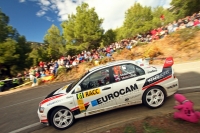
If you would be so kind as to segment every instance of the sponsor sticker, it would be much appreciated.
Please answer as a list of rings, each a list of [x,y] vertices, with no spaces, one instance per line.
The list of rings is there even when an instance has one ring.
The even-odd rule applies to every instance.
[[[83,99],[78,99],[77,101],[78,105],[84,104]]]
[[[133,84],[135,85],[130,85],[130,87],[128,87],[118,90],[120,91],[116,91],[113,93],[109,94],[105,96],[92,101],[91,100],[91,104],[93,107],[101,104],[106,103],[112,100],[114,100],[114,98],[118,98],[120,96],[124,95],[128,93],[130,93],[136,90],[138,90],[138,88],[137,84]]]
[[[95,95],[100,94],[100,88],[96,88],[98,89],[95,89],[84,92],[84,97],[94,96]]]
[[[59,100],[53,101],[47,104],[47,106],[51,106],[52,105],[60,102],[64,100],[63,99]]]
[[[174,84],[166,88],[169,89],[173,88],[177,86],[177,84]]]
[[[80,104],[82,105],[78,105],[79,108],[81,112],[86,110],[85,106],[83,105],[85,104]]]
[[[78,99],[82,99],[87,97],[92,96],[99,94],[100,94],[100,88],[97,88],[95,89],[83,92],[76,94],[77,98]]]

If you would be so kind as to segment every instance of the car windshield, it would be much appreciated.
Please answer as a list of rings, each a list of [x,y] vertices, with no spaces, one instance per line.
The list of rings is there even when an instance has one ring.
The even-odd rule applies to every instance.
[[[88,71],[82,75],[79,79],[77,79],[68,86],[66,90],[67,93],[70,92],[73,87],[84,77],[90,72]]]

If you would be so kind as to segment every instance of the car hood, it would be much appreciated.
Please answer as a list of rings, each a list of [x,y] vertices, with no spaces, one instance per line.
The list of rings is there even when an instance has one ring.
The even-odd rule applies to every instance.
[[[66,85],[62,87],[55,90],[48,95],[45,99],[56,95],[62,94],[66,94],[66,90],[70,84],[69,84],[67,85]]]

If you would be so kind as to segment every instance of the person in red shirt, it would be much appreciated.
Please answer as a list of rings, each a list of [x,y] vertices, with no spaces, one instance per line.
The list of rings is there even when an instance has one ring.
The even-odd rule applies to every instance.
[[[44,64],[41,60],[39,64],[40,67],[44,67]]]
[[[196,26],[200,25],[200,23],[198,19],[195,19],[194,22],[194,26]]]

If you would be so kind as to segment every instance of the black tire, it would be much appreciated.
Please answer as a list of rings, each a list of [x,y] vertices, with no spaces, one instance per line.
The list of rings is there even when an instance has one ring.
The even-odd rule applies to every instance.
[[[142,99],[143,104],[150,108],[154,109],[157,108],[161,107],[164,103],[166,98],[165,94],[162,88],[156,87],[152,87],[148,89],[144,92]]]
[[[74,122],[74,116],[72,112],[68,109],[63,107],[59,107],[54,110],[53,111],[51,114],[50,120],[52,125],[53,125],[53,127],[60,130],[64,130],[70,127]],[[60,127],[58,123],[60,122],[62,123]],[[57,117],[57,121],[55,120]],[[63,113],[65,112],[66,114]],[[67,118],[68,115],[68,120]]]

